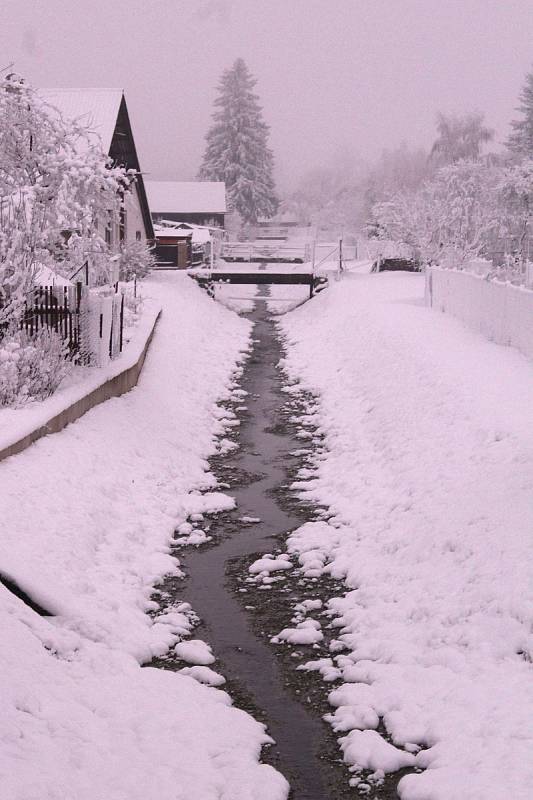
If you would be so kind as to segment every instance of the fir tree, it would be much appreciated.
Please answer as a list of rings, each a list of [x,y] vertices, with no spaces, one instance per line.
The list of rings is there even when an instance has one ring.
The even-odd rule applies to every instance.
[[[533,71],[526,75],[525,84],[519,97],[520,103],[517,109],[522,115],[522,119],[511,121],[512,130],[507,143],[508,148],[516,155],[529,158],[533,158]]]
[[[215,101],[216,110],[213,115],[213,124],[206,136],[206,149],[198,178],[202,180],[225,181],[229,202],[246,223],[254,223],[261,216],[269,218],[275,214],[278,206],[273,179],[273,155],[268,146],[269,126],[264,122],[257,95],[252,91],[257,82],[250,74],[244,61],[238,58],[232,68],[224,71],[218,87],[219,94]]]

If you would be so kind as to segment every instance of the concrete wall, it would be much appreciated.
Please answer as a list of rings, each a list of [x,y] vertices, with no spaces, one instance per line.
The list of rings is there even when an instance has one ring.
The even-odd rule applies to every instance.
[[[44,424],[35,429],[19,440],[0,450],[0,461],[24,450],[40,438],[49,434],[58,432],[97,405],[113,397],[119,396],[129,391],[137,384],[159,316],[159,312],[154,318],[152,325],[142,349],[135,362],[87,393],[86,395],[78,399],[69,406],[53,416]]]
[[[436,309],[456,317],[497,344],[514,346],[533,360],[533,291],[528,289],[485,279],[467,272],[434,268],[428,268],[426,272],[426,303]]]

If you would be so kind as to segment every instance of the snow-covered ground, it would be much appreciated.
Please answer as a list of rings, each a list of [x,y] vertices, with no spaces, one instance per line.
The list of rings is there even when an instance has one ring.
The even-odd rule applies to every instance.
[[[41,618],[0,584],[0,680],[2,704],[0,719],[0,795],[7,800],[45,800],[62,797],[74,800],[143,800],[156,797],[160,800],[283,800],[288,792],[285,780],[270,767],[257,763],[261,746],[267,740],[263,726],[232,706],[226,693],[202,684],[206,674],[178,674],[139,666],[167,649],[191,630],[187,604],[153,622],[146,612],[158,610],[150,600],[151,587],[163,574],[179,570],[176,560],[168,554],[173,530],[190,515],[231,505],[231,499],[216,492],[206,459],[226,426],[216,400],[231,395],[236,365],[248,343],[250,324],[210,300],[185,274],[161,273],[146,283],[145,293],[163,305],[163,312],[138,386],[128,394],[102,404],[59,433],[40,440],[29,449],[0,463],[1,548],[0,573],[14,580],[55,617]]]
[[[153,297],[143,302],[138,314],[133,313],[125,307],[125,317],[128,323],[124,330],[124,348],[122,353],[104,366],[75,366],[70,374],[64,378],[57,390],[49,397],[44,400],[30,401],[16,408],[10,407],[0,407],[0,451],[19,441],[40,427],[44,427],[53,418],[113,378],[136,364],[144,349],[161,309],[161,303]]]
[[[531,797],[533,778],[533,572],[530,555],[533,535],[533,364],[515,350],[493,345],[455,320],[423,307],[423,276],[389,273],[349,276],[280,321],[288,343],[287,368],[292,378],[320,395],[316,423],[325,436],[326,456],[316,459],[316,473],[304,472],[298,485],[304,496],[330,506],[335,514],[329,521],[309,522],[291,536],[289,548],[317,575],[323,571],[347,582],[347,595],[330,600],[329,609],[338,632],[329,663],[318,664],[326,677],[341,676],[343,683],[331,693],[332,723],[340,738],[345,760],[354,767],[354,785],[358,766],[377,771],[374,778],[403,766],[419,766],[424,771],[403,777],[398,787],[403,800],[524,800]],[[382,719],[393,746],[374,730]]]

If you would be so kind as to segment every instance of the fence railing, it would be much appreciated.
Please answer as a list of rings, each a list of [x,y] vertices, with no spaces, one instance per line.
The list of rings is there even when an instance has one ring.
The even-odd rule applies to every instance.
[[[82,298],[88,289],[80,283],[73,286],[40,286],[33,289],[26,301],[20,324],[20,328],[32,336],[36,334],[45,327],[56,332],[68,345],[71,354],[79,353],[81,344],[81,310]]]
[[[104,294],[93,292],[85,285],[80,282],[73,286],[43,286],[35,287],[27,298],[19,327],[32,337],[45,327],[56,332],[67,343],[70,355],[76,355],[81,363],[102,366],[110,359],[117,357],[123,350],[124,308],[124,294],[117,292]]]
[[[303,263],[310,260],[310,248],[308,244],[305,244],[293,246],[279,243],[269,243],[265,241],[258,242],[223,242],[221,256],[225,261],[236,261],[253,262],[260,261],[283,262],[296,262]]]

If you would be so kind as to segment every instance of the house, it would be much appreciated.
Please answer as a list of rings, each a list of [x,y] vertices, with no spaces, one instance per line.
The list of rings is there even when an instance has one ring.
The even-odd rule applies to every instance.
[[[76,120],[90,128],[100,138],[103,150],[116,165],[135,170],[137,175],[133,190],[126,195],[123,211],[119,220],[114,220],[105,230],[106,239],[111,246],[116,245],[122,241],[142,241],[151,243],[154,239],[154,231],[143,178],[141,171],[123,89],[89,88],[55,88],[39,90],[39,96],[58,110],[65,119]]]
[[[146,186],[152,217],[155,223],[165,220],[196,224],[197,225],[224,228],[226,210],[225,184],[221,182],[208,182],[146,181]]]

